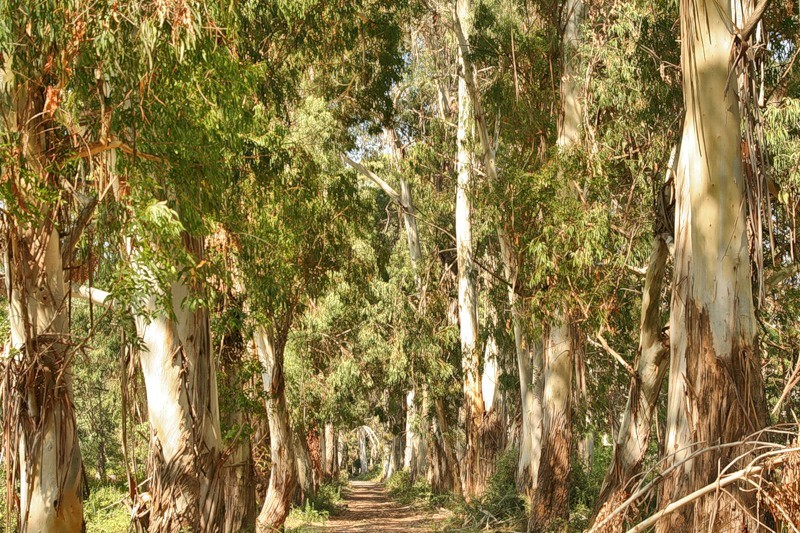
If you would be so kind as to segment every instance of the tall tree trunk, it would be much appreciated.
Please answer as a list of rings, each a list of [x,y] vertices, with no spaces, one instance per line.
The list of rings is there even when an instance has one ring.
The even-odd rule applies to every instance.
[[[765,425],[765,402],[756,337],[746,223],[739,112],[736,83],[729,83],[732,36],[728,28],[731,17],[731,4],[702,0],[682,0],[680,5],[683,87],[686,112],[676,181],[675,266],[670,327],[670,373],[665,467],[680,461],[697,448],[738,440]],[[739,506],[725,496],[710,495],[680,509],[658,522],[657,531],[709,530],[722,531],[756,530],[741,509],[755,510],[755,494],[734,489]],[[662,491],[662,504],[667,504],[715,480],[719,469],[743,451],[735,448],[711,450],[680,466],[667,478]],[[707,523],[715,516],[715,526]]]
[[[522,321],[520,305],[516,291],[519,267],[517,257],[510,239],[504,230],[500,227],[498,234],[506,279],[509,284],[507,291],[511,313],[517,363],[519,376],[522,424],[516,481],[519,490],[530,491],[536,486],[541,448],[542,416],[542,350],[539,344],[529,345]]]
[[[545,364],[543,407],[544,414],[542,436],[543,441],[537,483],[532,505],[532,514],[529,529],[533,531],[549,531],[566,528],[569,516],[569,492],[570,458],[572,434],[571,419],[571,390],[573,363],[572,354],[576,347],[575,335],[568,322],[552,327],[545,334],[544,356]]]
[[[0,72],[8,82],[2,112],[4,119],[0,132],[7,153],[1,173],[3,185],[13,192],[18,201],[13,207],[3,206],[5,269],[12,351],[5,362],[4,401],[4,424],[7,486],[9,507],[19,480],[19,531],[79,532],[84,528],[82,501],[83,467],[72,400],[72,354],[63,262],[68,260],[91,214],[61,242],[56,224],[62,200],[51,199],[68,197],[49,170],[54,164],[49,139],[53,134],[52,113],[45,110],[45,80],[11,75],[9,61]]]
[[[557,528],[566,528],[569,516],[569,488],[572,427],[571,413],[572,373],[577,345],[575,332],[567,309],[562,308],[556,314],[554,324],[549,327],[544,339],[544,374],[542,448],[530,524],[534,531],[547,531]],[[563,154],[580,144],[581,107],[580,107],[577,57],[577,46],[584,14],[583,0],[566,0],[563,11],[564,25],[561,50],[562,56],[562,71],[561,86],[562,112],[558,126],[558,147]],[[566,181],[561,169],[558,176],[562,182]],[[565,182],[562,187],[570,187]]]
[[[336,428],[332,423],[328,422],[325,425],[324,436],[325,434],[325,475],[327,479],[334,479],[338,478],[339,472],[338,447],[338,442]]]
[[[186,528],[214,531],[221,530],[225,512],[222,486],[220,482],[220,457],[222,450],[215,365],[211,350],[208,312],[205,308],[187,309],[184,304],[191,291],[199,291],[200,287],[189,287],[184,279],[173,281],[170,288],[171,314],[158,307],[156,295],[151,295],[144,303],[147,314],[135,317],[137,331],[145,346],[139,356],[145,384],[152,437],[150,445],[151,499],[150,528],[157,531],[180,531]],[[203,240],[186,236],[183,243],[198,262],[202,260]]]
[[[295,454],[300,497],[301,502],[315,495],[317,489],[314,477],[314,471],[305,431],[295,431],[293,434],[293,447]]]
[[[262,368],[262,374],[266,396],[267,416],[269,425],[271,466],[270,477],[266,498],[257,519],[257,532],[275,531],[283,525],[289,513],[291,501],[298,482],[294,450],[285,393],[284,362],[284,351],[288,327],[277,333],[272,326],[258,326],[254,332],[255,345]]]
[[[627,498],[628,484],[639,472],[650,442],[650,434],[658,398],[668,365],[668,346],[662,330],[661,313],[661,296],[669,250],[665,235],[659,235],[654,238],[653,250],[650,256],[642,297],[640,327],[640,340],[635,375],[631,380],[628,399],[620,428],[615,440],[612,460],[608,468],[596,506],[596,516],[602,517],[607,512],[602,508],[607,502],[610,510]]]
[[[459,46],[459,64],[462,74],[459,78],[458,92],[457,161],[458,174],[456,196],[455,216],[458,274],[458,308],[460,339],[462,358],[464,406],[466,413],[466,452],[464,468],[464,494],[472,498],[482,492],[485,481],[480,475],[481,431],[484,413],[484,404],[481,387],[480,364],[477,343],[478,329],[476,280],[472,241],[472,203],[471,198],[473,183],[473,106],[464,72],[471,68],[463,48]],[[456,9],[458,22],[464,38],[468,42],[474,20],[472,0],[458,0]]]
[[[71,355],[68,341],[69,331],[61,247],[56,229],[20,228],[7,219],[8,228],[5,265],[12,347],[18,354],[6,360],[7,381],[3,392],[6,404],[12,406],[5,414],[8,476],[13,480],[13,448],[18,450],[20,520],[19,527],[22,532],[52,531],[58,533],[79,532],[84,529],[82,510],[83,468],[72,401]]]

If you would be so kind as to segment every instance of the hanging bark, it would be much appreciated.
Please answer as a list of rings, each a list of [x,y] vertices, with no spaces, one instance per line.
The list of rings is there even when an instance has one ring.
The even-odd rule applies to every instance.
[[[240,435],[234,444],[227,462],[224,483],[225,513],[223,531],[229,533],[252,530],[255,526],[256,512],[256,505],[254,488],[255,482],[250,437]],[[245,422],[240,411],[232,414],[232,422],[239,426]]]
[[[563,308],[558,310],[545,336],[544,347],[543,421],[541,455],[533,505],[531,511],[530,527],[535,531],[547,531],[558,528],[566,528],[569,516],[569,490],[572,425],[571,404],[574,360],[582,355],[575,353],[580,347],[576,341],[577,335],[568,310]],[[579,96],[580,90],[578,79],[577,46],[584,14],[583,0],[566,0],[563,11],[564,23],[561,41],[562,64],[561,95],[562,112],[558,126],[557,146],[564,155],[577,147],[580,142],[581,109]],[[561,169],[558,176],[563,183],[565,177]]]
[[[71,352],[68,340],[69,330],[59,236],[55,228],[40,230],[18,228],[6,217],[7,232],[5,266],[13,355],[5,361],[5,377],[4,381],[6,473],[9,493],[15,485],[14,471],[19,468],[19,531],[81,532],[84,527],[82,508],[83,469],[72,402]],[[8,502],[14,501],[13,495],[8,493]]]
[[[145,347],[139,355],[146,390],[149,420],[152,432],[150,447],[149,468],[152,477],[151,494],[150,528],[157,531],[178,531],[189,528],[218,532],[223,526],[225,512],[221,474],[222,450],[215,365],[210,343],[210,335],[207,309],[200,307],[190,309],[183,305],[191,291],[199,291],[200,287],[190,287],[184,279],[173,281],[170,288],[171,314],[157,307],[155,295],[149,296],[144,303],[147,314],[135,317],[137,331]],[[198,262],[202,260],[203,240],[185,236],[184,245]]]
[[[83,527],[82,489],[83,470],[72,400],[72,352],[64,267],[92,214],[90,209],[84,221],[78,220],[73,228],[57,228],[56,224],[65,208],[64,198],[69,198],[50,169],[53,164],[55,126],[51,113],[45,109],[45,80],[11,75],[9,61],[0,71],[8,82],[2,111],[4,119],[0,131],[7,149],[1,182],[11,190],[17,201],[13,208],[4,205],[2,220],[6,287],[11,335],[11,350],[4,362],[3,398],[4,441],[7,496],[10,512],[16,487],[19,482],[19,531],[79,532]],[[58,229],[69,229],[62,242]]]
[[[766,420],[764,393],[758,355],[746,223],[745,183],[742,166],[739,109],[736,83],[728,83],[733,37],[727,27],[731,18],[731,3],[720,4],[709,0],[682,0],[680,5],[683,87],[686,112],[676,181],[675,266],[670,327],[670,367],[665,468],[680,461],[700,447],[735,441],[764,426]],[[738,505],[725,495],[711,495],[679,509],[658,523],[658,532],[700,530],[731,531],[755,530],[755,525],[744,513],[755,510],[755,494],[733,488],[728,490],[739,500]],[[679,466],[665,481],[661,494],[662,507],[715,480],[719,469],[743,452],[735,448],[717,448]]]
[[[608,501],[611,506],[618,504],[627,498],[628,483],[639,473],[650,442],[650,434],[658,398],[668,365],[668,350],[667,340],[662,332],[661,311],[661,296],[669,250],[667,236],[659,235],[654,238],[653,249],[648,264],[642,298],[640,326],[640,340],[636,366],[636,374],[631,380],[628,399],[620,428],[615,440],[613,456],[603,482],[602,488],[596,504],[596,517],[608,514],[602,508]]]
[[[253,334],[257,353],[262,367],[262,375],[266,399],[270,439],[271,472],[266,498],[257,519],[257,532],[270,532],[279,529],[285,521],[289,513],[291,501],[298,482],[294,450],[285,393],[284,362],[284,350],[289,327],[285,327],[277,331],[271,326],[257,326]]]

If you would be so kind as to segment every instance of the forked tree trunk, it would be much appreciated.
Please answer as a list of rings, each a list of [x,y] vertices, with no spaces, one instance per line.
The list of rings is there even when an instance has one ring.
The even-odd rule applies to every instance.
[[[668,346],[662,330],[661,313],[661,296],[669,250],[666,236],[660,235],[655,237],[646,275],[642,297],[640,327],[640,340],[636,366],[636,375],[632,377],[627,401],[621,425],[614,444],[613,456],[604,479],[601,491],[596,504],[596,516],[601,518],[627,498],[629,482],[639,473],[649,445],[651,428],[659,394],[668,366]],[[607,502],[610,509],[602,509]]]
[[[573,362],[572,354],[576,347],[575,336],[568,323],[552,327],[546,332],[544,348],[545,372],[544,379],[542,447],[538,478],[531,509],[530,531],[550,531],[567,528],[569,515],[569,486],[571,442],[572,438],[571,409],[572,394],[571,389]]]
[[[680,4],[683,86],[686,113],[676,183],[675,266],[670,327],[670,369],[665,468],[680,461],[698,448],[737,441],[766,424],[765,402],[756,337],[747,233],[737,84],[729,79],[732,37],[728,27],[731,16],[730,3],[707,0],[682,0]],[[733,531],[756,530],[752,520],[745,518],[742,508],[755,511],[755,493],[734,488],[739,505],[725,495],[710,495],[682,508],[659,521],[657,531]],[[662,490],[662,506],[716,480],[719,469],[743,451],[739,448],[713,449],[681,465],[667,478]]]
[[[69,329],[60,242],[57,230],[27,228],[23,230],[9,223],[5,266],[13,356],[5,361],[8,379],[3,392],[6,404],[12,408],[4,414],[8,447],[6,463],[9,480],[14,469],[13,448],[18,450],[20,522],[20,532],[78,533],[84,529],[82,510],[83,467],[71,397],[72,391],[71,355],[68,341]]]
[[[256,348],[262,368],[262,374],[266,396],[267,415],[270,435],[270,447],[271,467],[269,483],[266,498],[257,519],[257,531],[261,533],[275,531],[282,527],[289,513],[291,501],[298,482],[294,451],[285,394],[284,361],[284,351],[286,339],[286,331],[277,333],[271,326],[257,326],[253,334]]]
[[[169,298],[172,306],[171,317],[157,306],[155,294],[144,302],[148,314],[135,317],[136,328],[145,348],[139,355],[147,396],[149,421],[152,431],[150,447],[151,499],[150,530],[167,532],[194,529],[212,532],[222,530],[225,515],[220,458],[222,450],[215,365],[211,349],[208,312],[205,308],[188,309],[184,304],[191,291],[198,291],[198,287],[188,287],[183,279],[172,282]],[[185,236],[185,245],[198,262],[202,260],[202,240]]]

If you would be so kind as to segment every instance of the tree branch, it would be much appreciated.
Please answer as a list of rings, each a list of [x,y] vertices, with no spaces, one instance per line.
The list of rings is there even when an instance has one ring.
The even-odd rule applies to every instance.
[[[404,205],[400,194],[385,181],[376,174],[362,164],[356,162],[343,153],[340,153],[340,158],[342,162],[350,166],[372,181],[377,185],[396,203],[404,209],[408,209],[408,207]]]
[[[83,232],[90,220],[98,203],[98,196],[92,196],[81,210],[72,229],[65,239],[64,243],[61,250],[63,264],[68,264],[69,259]]]

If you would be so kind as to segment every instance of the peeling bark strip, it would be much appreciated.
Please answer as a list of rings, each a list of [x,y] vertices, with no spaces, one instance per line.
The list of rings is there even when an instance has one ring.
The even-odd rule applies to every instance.
[[[44,111],[45,102],[42,79],[26,78],[9,87],[8,106],[3,109],[4,118],[3,139],[17,164],[2,167],[2,182],[10,187],[17,199],[15,209],[3,212],[4,262],[12,349],[3,364],[3,420],[7,500],[10,512],[19,483],[19,528],[22,533],[31,532],[77,533],[83,530],[82,497],[83,468],[72,401],[71,347],[63,257],[69,255],[85,224],[77,224],[62,244],[55,224],[65,195],[58,193],[59,200],[52,199],[59,186],[47,169],[52,165],[49,142],[53,131],[50,114]]]
[[[668,346],[662,332],[660,302],[669,250],[665,236],[657,236],[654,240],[643,291],[641,308],[639,353],[637,359],[636,374],[631,381],[628,399],[619,432],[614,445],[614,453],[596,505],[596,517],[608,514],[602,508],[608,501],[614,506],[627,498],[627,485],[639,472],[649,445],[652,420],[661,388],[668,366]]]
[[[200,287],[189,287],[182,278],[173,282],[170,289],[173,318],[157,307],[155,295],[151,295],[144,304],[149,316],[136,316],[136,327],[146,349],[139,354],[147,394],[148,412],[152,433],[148,471],[152,474],[150,531],[176,532],[189,528],[200,531],[216,532],[223,528],[225,510],[221,478],[223,466],[216,374],[210,342],[208,311],[204,308],[188,309],[183,304],[191,291],[197,291]],[[183,243],[198,261],[202,260],[203,240],[186,236]]]
[[[726,25],[731,19],[731,4],[705,0],[684,0],[680,1],[683,84],[686,113],[676,183],[676,215],[675,268],[670,329],[671,349],[666,451],[667,466],[683,459],[697,447],[735,441],[764,426],[766,410],[758,353],[755,344],[756,328],[751,287],[744,194],[744,181],[740,149],[740,123],[736,83],[727,83],[733,38]],[[657,531],[743,531],[751,525],[741,508],[724,495],[711,495],[679,510],[658,522]],[[714,481],[719,469],[741,453],[741,449],[715,449],[684,464],[666,479],[662,492],[662,507]],[[755,497],[732,486],[731,490],[745,507],[754,509]],[[715,524],[708,523],[714,516]]]
[[[3,383],[4,417],[4,445],[6,457],[7,490],[12,491],[15,484],[15,470],[19,468],[20,504],[20,531],[65,533],[82,531],[84,527],[82,512],[83,469],[72,402],[71,350],[68,343],[69,331],[59,239],[55,228],[31,242],[32,231],[23,232],[12,226],[8,230],[5,268],[10,307],[11,345],[16,354],[6,360]],[[13,501],[13,494],[7,494],[7,501]]]
[[[255,345],[263,370],[264,389],[267,395],[267,412],[270,436],[270,455],[272,464],[267,495],[257,519],[257,531],[261,533],[276,531],[283,525],[289,513],[291,501],[298,482],[293,445],[286,402],[284,370],[284,353],[287,331],[276,332],[272,327],[258,326],[254,333]]]

